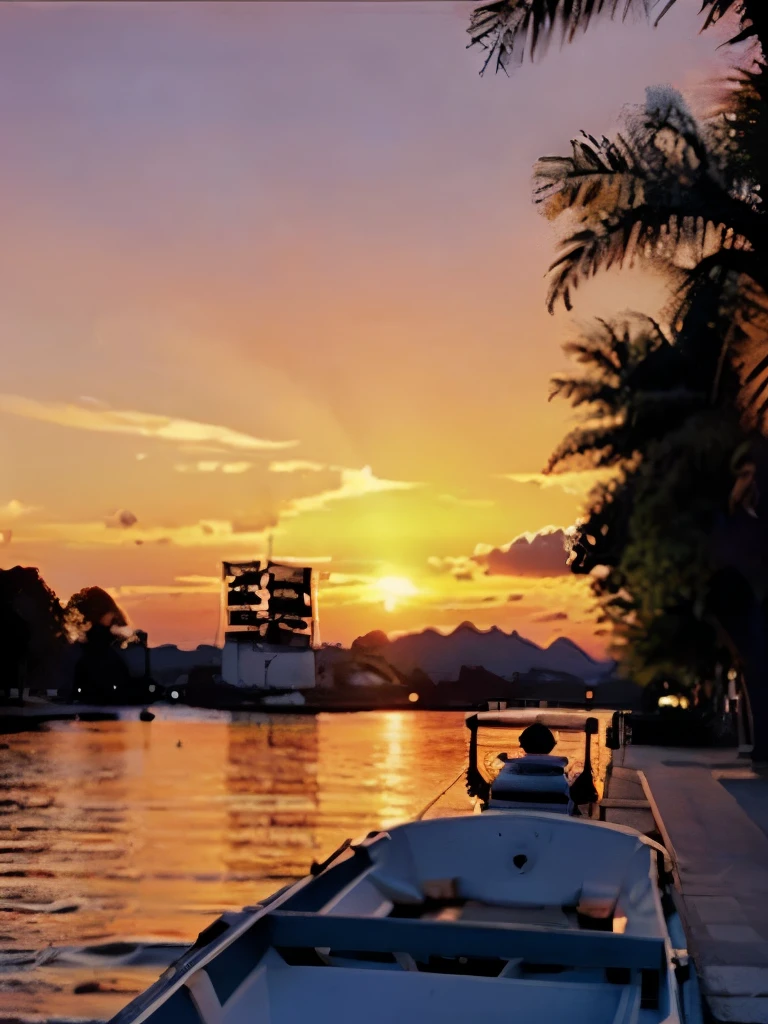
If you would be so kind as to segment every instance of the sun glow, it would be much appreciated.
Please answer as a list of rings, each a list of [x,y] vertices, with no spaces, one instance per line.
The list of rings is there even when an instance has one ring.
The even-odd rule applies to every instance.
[[[394,611],[402,600],[418,595],[419,591],[409,578],[396,576],[387,576],[379,579],[375,585],[376,590],[382,597],[385,610],[389,612]]]

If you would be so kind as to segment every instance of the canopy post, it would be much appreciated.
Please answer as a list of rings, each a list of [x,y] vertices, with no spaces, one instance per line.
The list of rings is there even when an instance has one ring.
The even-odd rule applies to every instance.
[[[470,736],[468,752],[467,781],[467,790],[470,797],[477,797],[483,804],[487,805],[490,795],[490,784],[483,776],[479,769],[478,762],[478,735],[479,721],[477,715],[472,715],[466,719],[466,724],[470,732]]]

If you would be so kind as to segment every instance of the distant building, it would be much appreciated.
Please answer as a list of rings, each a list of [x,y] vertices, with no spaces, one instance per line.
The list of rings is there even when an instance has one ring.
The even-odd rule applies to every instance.
[[[315,659],[312,645],[318,641],[316,606],[316,582],[312,568],[280,564],[272,561],[226,562],[222,566],[225,637],[221,667],[222,682],[226,685],[251,690],[309,690],[315,686]]]

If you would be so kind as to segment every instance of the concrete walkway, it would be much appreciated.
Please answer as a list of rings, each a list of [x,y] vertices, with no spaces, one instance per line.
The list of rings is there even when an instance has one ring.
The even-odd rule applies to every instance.
[[[734,751],[628,747],[624,755],[624,766],[644,773],[676,859],[686,915],[689,947],[696,962],[707,1004],[715,1020],[751,1024],[768,1024],[768,833],[768,781],[753,775],[745,762],[738,762]]]

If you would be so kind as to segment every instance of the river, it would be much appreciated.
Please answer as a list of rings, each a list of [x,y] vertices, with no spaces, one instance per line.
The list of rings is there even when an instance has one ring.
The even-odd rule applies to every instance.
[[[462,713],[406,711],[308,715],[234,714],[155,706],[155,721],[139,722],[136,711],[125,712],[120,721],[52,723],[40,730],[0,736],[0,773],[5,791],[0,796],[0,1022],[105,1021],[143,989],[220,912],[255,903],[330,854],[344,839],[411,819],[461,774],[466,763],[467,736]],[[429,814],[472,812],[462,778]]]

